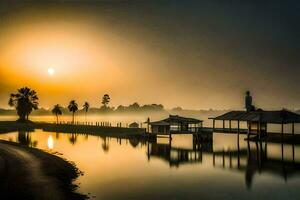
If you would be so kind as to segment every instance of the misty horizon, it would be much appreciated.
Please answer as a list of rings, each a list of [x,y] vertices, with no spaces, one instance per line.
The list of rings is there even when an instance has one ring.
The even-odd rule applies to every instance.
[[[173,0],[167,1],[131,1],[131,3],[109,3],[110,1],[85,2],[56,4],[49,1],[46,5],[32,1],[21,4],[14,2],[7,4],[4,0],[0,2],[1,25],[0,30],[0,107],[7,108],[7,101],[10,93],[23,86],[28,86],[38,92],[41,106],[49,108],[57,103],[65,105],[72,99],[82,102],[87,101],[94,105],[99,105],[101,94],[109,93],[112,97],[111,105],[128,105],[134,102],[149,104],[153,102],[160,103],[169,108],[180,106],[187,109],[243,109],[245,90],[251,90],[256,105],[264,109],[276,109],[287,108],[292,110],[300,108],[299,67],[299,29],[297,23],[299,3],[293,2],[269,1],[250,1],[230,3],[191,0],[182,2]]]

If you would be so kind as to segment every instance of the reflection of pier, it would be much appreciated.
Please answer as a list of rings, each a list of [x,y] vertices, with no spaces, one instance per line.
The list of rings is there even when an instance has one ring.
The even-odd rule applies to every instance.
[[[285,158],[285,147],[282,143],[279,147],[281,147],[281,154],[277,157],[272,157],[268,156],[268,143],[262,142],[252,142],[248,141],[246,147],[240,148],[239,142],[237,145],[237,149],[231,150],[214,150],[212,143],[198,143],[194,140],[192,148],[188,148],[172,147],[171,142],[167,144],[148,143],[147,154],[149,160],[152,158],[158,158],[167,162],[170,167],[178,167],[185,164],[201,164],[203,161],[203,156],[209,157],[212,159],[204,159],[208,162],[211,162],[212,166],[217,168],[245,173],[245,182],[248,188],[251,188],[254,177],[256,173],[262,174],[263,173],[267,173],[282,177],[286,182],[290,176],[291,177],[297,174],[300,175],[300,161],[295,160],[295,145],[292,145],[290,159]]]
[[[267,153],[268,151],[268,147],[267,143],[257,142],[253,143],[251,142],[247,142],[247,148],[243,149],[239,149],[234,151],[226,151],[228,152],[221,151],[213,153],[213,166],[225,169],[238,171],[245,172],[245,179],[247,187],[251,188],[254,176],[257,173],[268,173],[282,177],[286,182],[290,176],[291,177],[296,174],[300,174],[300,162],[295,160],[295,147],[293,144],[291,154],[293,155],[291,160],[286,159],[284,156],[284,146],[285,145],[281,144],[281,156],[278,158],[269,157]],[[234,165],[231,163],[237,163]]]
[[[193,163],[201,163],[202,161],[202,157],[203,153],[212,153],[213,151],[212,146],[212,142],[207,142],[203,143],[199,142],[198,141],[194,135],[193,140],[193,148],[190,149],[188,148],[172,147],[172,140],[169,140],[169,144],[148,143],[147,152],[148,159],[150,160],[151,157],[155,157],[160,158],[168,162],[171,167],[173,166],[180,167],[178,166],[182,164]]]
[[[189,163],[197,163],[202,162],[202,156],[203,152],[208,152],[208,151],[212,152],[212,146],[210,145],[205,144],[207,146],[203,146],[205,143],[197,145],[197,149],[189,149],[183,148],[171,147],[171,145],[163,144],[152,143],[148,143],[148,144],[147,154],[149,161],[151,157],[156,157],[161,158],[169,163],[170,166],[174,166],[179,167],[179,165]]]

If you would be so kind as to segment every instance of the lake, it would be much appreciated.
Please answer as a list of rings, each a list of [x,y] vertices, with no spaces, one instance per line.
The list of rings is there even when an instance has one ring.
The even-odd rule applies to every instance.
[[[133,139],[129,140],[88,135],[71,134],[36,131],[30,133],[21,131],[0,135],[0,139],[18,142],[54,153],[75,163],[84,174],[75,181],[79,186],[78,191],[88,195],[93,199],[103,199],[107,200],[122,199],[143,199],[147,200],[164,199],[270,199],[300,199],[300,147],[295,145],[268,144],[251,142],[247,143],[242,134],[238,139],[236,134],[228,134],[214,133],[213,143],[195,144],[191,135],[174,135],[171,142],[166,138],[159,138],[156,143],[143,142]]]

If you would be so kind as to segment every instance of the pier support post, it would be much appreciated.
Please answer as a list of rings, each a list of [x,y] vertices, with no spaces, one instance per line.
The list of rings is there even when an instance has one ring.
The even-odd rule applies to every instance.
[[[251,132],[251,122],[246,122],[248,123],[248,127],[247,138],[249,141],[249,137]]]
[[[281,128],[281,139],[283,139],[284,127],[284,125],[282,121]]]
[[[257,125],[257,129],[259,140],[261,140],[261,122],[259,121]]]
[[[295,126],[293,122],[292,125],[292,133],[294,137],[295,131]]]
[[[232,167],[232,154],[230,150],[229,153],[229,157],[230,161],[229,159],[229,165],[231,169]]]
[[[225,130],[225,120],[223,120],[223,133]]]
[[[231,132],[231,120],[229,120],[229,132]]]
[[[213,119],[213,133],[215,129],[215,119]]]
[[[296,145],[292,144],[292,158],[294,164],[295,162],[295,146]]]
[[[225,153],[224,148],[222,153],[223,165],[223,169],[225,166]]]
[[[283,163],[284,160],[284,146],[282,141],[281,146],[281,159]]]

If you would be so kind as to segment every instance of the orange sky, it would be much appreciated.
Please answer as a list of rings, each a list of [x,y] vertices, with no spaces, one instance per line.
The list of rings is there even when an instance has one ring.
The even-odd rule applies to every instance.
[[[219,35],[211,29],[212,24],[219,21],[215,15],[212,20],[216,21],[201,23],[201,27],[193,25],[198,20],[208,19],[204,15],[198,18],[187,15],[173,19],[177,16],[181,16],[177,9],[169,5],[163,5],[113,6],[102,7],[86,6],[70,6],[30,6],[11,10],[3,15],[1,20],[0,39],[0,107],[7,107],[8,94],[23,86],[29,86],[38,92],[41,106],[49,107],[57,103],[65,105],[73,98],[80,102],[88,101],[94,106],[99,107],[101,96],[106,93],[111,95],[111,105],[128,104],[138,101],[142,104],[151,103],[161,103],[170,108],[177,106],[195,109],[204,109],[243,108],[243,92],[248,89],[252,90],[255,95],[255,101],[262,106],[273,108],[299,108],[299,89],[296,85],[295,79],[288,74],[280,74],[281,68],[276,65],[285,59],[291,63],[291,59],[283,58],[278,62],[267,55],[261,58],[254,59],[247,48],[245,55],[232,43],[226,44],[235,34],[227,36],[230,32],[226,32]],[[47,72],[48,68],[52,68],[56,71],[52,77]],[[272,66],[276,63],[273,68],[257,68],[257,66]],[[234,23],[225,19],[221,24]],[[291,69],[291,75],[300,70]],[[278,77],[283,78],[282,82],[277,82]],[[218,28],[222,31],[223,25],[219,24]]]

